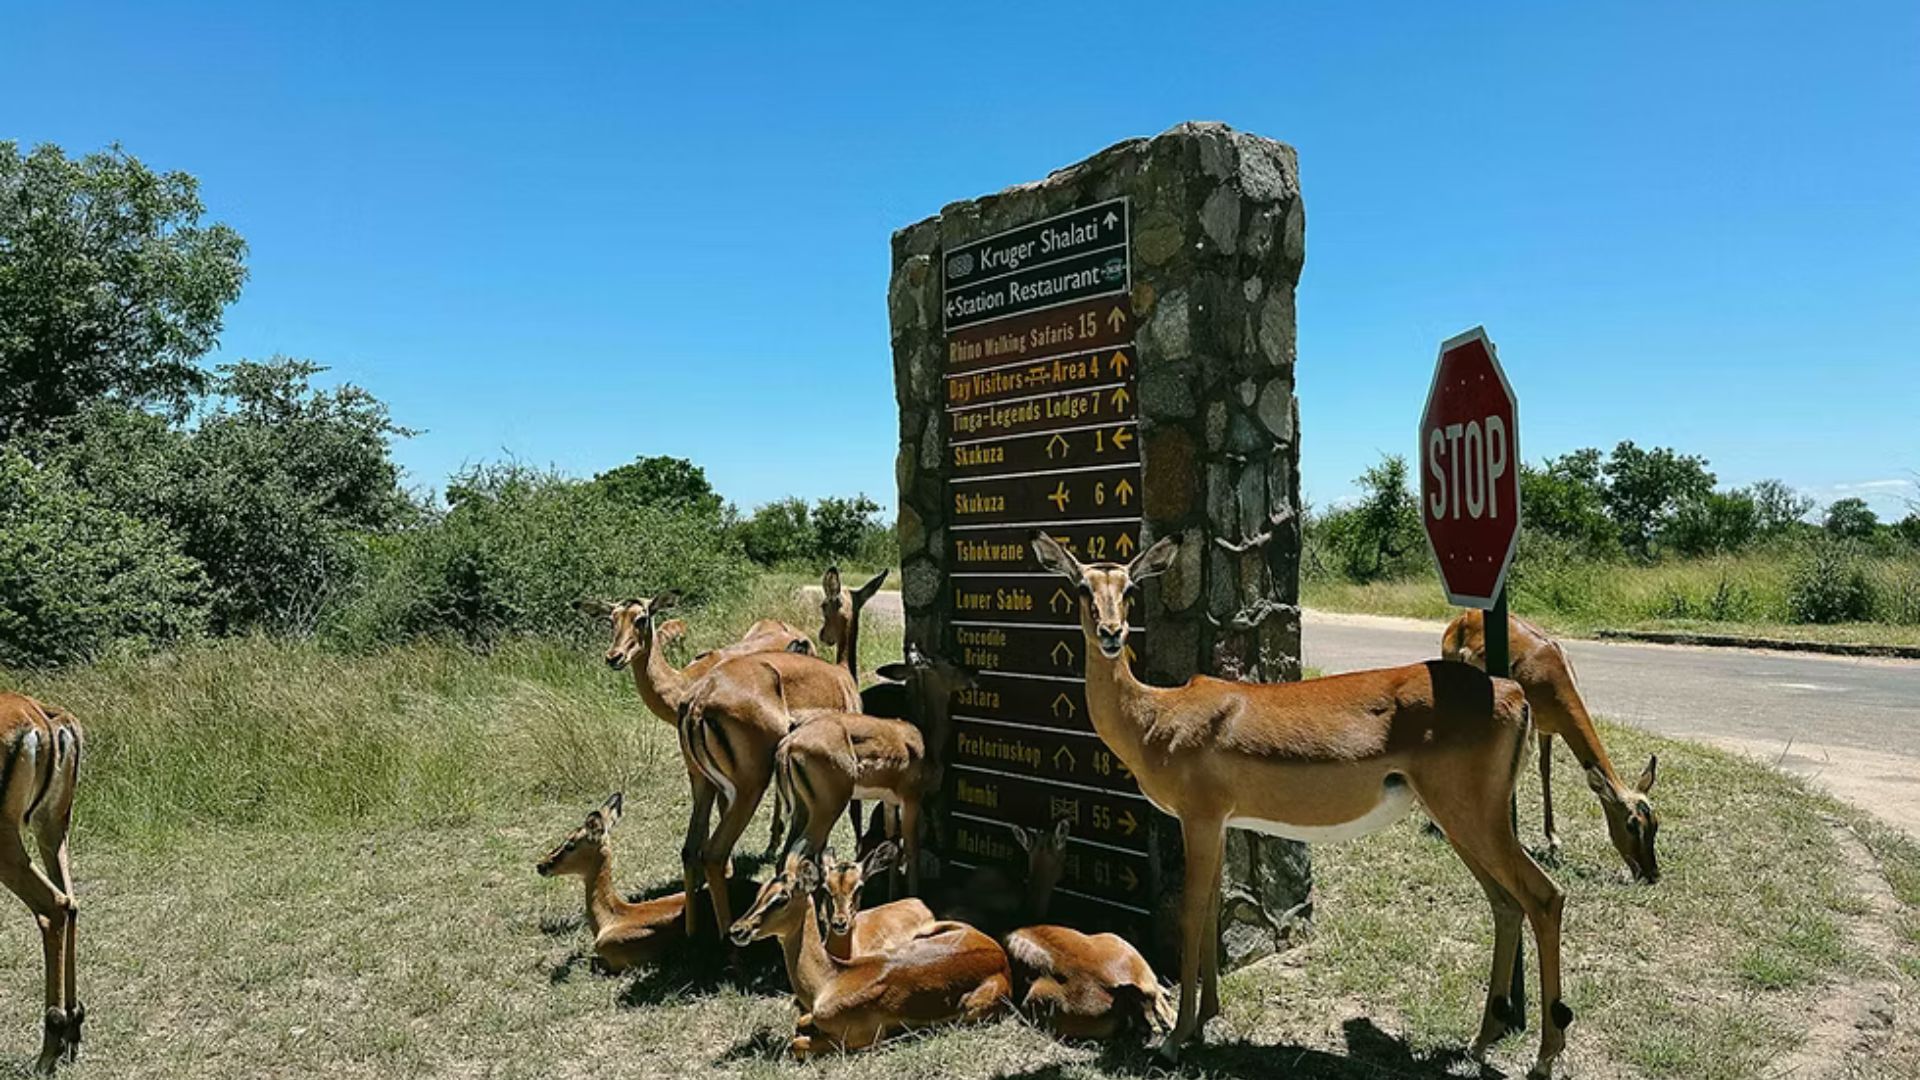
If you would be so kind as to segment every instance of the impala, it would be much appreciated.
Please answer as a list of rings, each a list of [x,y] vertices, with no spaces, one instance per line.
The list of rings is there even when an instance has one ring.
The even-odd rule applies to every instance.
[[[826,950],[813,898],[822,881],[818,863],[796,851],[787,855],[780,871],[763,886],[752,907],[732,927],[731,938],[738,946],[772,936],[780,941],[791,986],[802,1011],[789,1049],[801,1060],[830,1049],[858,1051],[894,1033],[957,1022],[982,1022],[1006,1010],[1010,988],[1008,960],[1002,947],[976,929],[957,922],[933,922],[889,952],[838,960]]]
[[[775,756],[779,800],[791,806],[792,824],[789,848],[800,845],[809,856],[821,853],[840,814],[856,799],[878,799],[897,815],[897,832],[904,844],[909,893],[917,893],[919,885],[919,821],[923,795],[938,781],[928,762],[923,734],[909,722],[855,713],[822,711],[797,713],[798,724],[780,743]]]
[[[1657,778],[1657,756],[1651,756],[1632,788],[1621,780],[1599,738],[1576,685],[1572,664],[1563,647],[1538,627],[1517,617],[1509,618],[1510,676],[1523,686],[1537,728],[1544,828],[1550,858],[1559,855],[1560,841],[1555,828],[1551,780],[1553,735],[1559,735],[1585,770],[1587,782],[1600,801],[1612,842],[1634,877],[1651,885],[1660,878],[1654,843],[1660,823],[1648,795]],[[1442,656],[1485,668],[1485,613],[1473,609],[1452,621],[1442,636]]]
[[[821,623],[818,636],[823,646],[832,645],[836,650],[835,661],[845,665],[857,684],[860,679],[858,644],[861,614],[864,607],[878,591],[889,575],[889,571],[884,570],[850,593],[845,589],[837,566],[831,566],[822,576]],[[885,681],[861,692],[861,712],[904,720],[905,712],[876,711],[868,707],[869,690],[882,699],[896,683]],[[857,835],[862,824],[859,800],[848,803],[848,817]]]
[[[838,860],[830,850],[821,855],[822,887],[828,902],[825,923],[825,947],[834,958],[845,961],[856,955],[883,953],[910,939],[924,927],[936,921],[932,911],[918,898],[902,899],[863,910],[859,904],[861,891],[867,880],[882,874],[897,856],[898,847],[889,841],[880,843],[858,860]]]
[[[1165,537],[1126,564],[1082,564],[1054,539],[1037,531],[1030,542],[1042,566],[1072,581],[1079,592],[1089,716],[1098,735],[1134,775],[1145,798],[1180,821],[1185,851],[1185,888],[1181,904],[1181,992],[1177,1023],[1160,1048],[1169,1059],[1219,1009],[1217,988],[1219,891],[1225,832],[1231,825],[1310,842],[1350,838],[1381,829],[1404,815],[1416,800],[1422,802],[1490,899],[1495,927],[1493,966],[1475,1056],[1523,1022],[1507,999],[1523,915],[1537,942],[1546,1020],[1531,1077],[1549,1077],[1572,1019],[1560,988],[1560,929],[1564,895],[1521,846],[1510,823],[1509,804],[1532,731],[1521,687],[1457,662],[1439,661],[1287,684],[1240,683],[1200,675],[1178,688],[1152,688],[1137,681],[1127,660],[1128,608],[1138,583],[1169,570],[1179,546]]]
[[[684,920],[688,905],[685,891],[638,903],[627,901],[614,887],[611,831],[621,818],[623,796],[617,792],[535,865],[542,877],[577,876],[585,881],[585,915],[597,961],[605,971],[618,973],[649,962],[687,938]],[[735,885],[735,897],[743,903],[751,899],[751,883]]]
[[[78,1057],[86,1009],[77,1001],[76,964],[77,908],[69,860],[68,834],[84,738],[80,725],[70,714],[21,694],[0,693],[0,808],[0,879],[34,914],[42,939],[45,974],[45,1004],[43,1042],[35,1069],[50,1074],[63,1055],[70,1061]],[[43,866],[36,866],[27,855],[24,835],[32,832]]]
[[[785,652],[767,652],[731,658],[718,664],[687,694],[679,714],[679,736],[692,790],[689,824],[681,852],[687,893],[694,893],[703,870],[719,928],[731,925],[732,917],[726,884],[732,851],[748,825],[774,775],[776,749],[792,729],[798,712],[802,718],[814,710],[853,713],[859,706],[858,690],[846,669],[812,656]],[[777,850],[780,808],[777,799],[769,851]],[[717,799],[721,807],[721,819],[709,835],[712,809]],[[687,916],[689,934],[694,930],[691,908]]]
[[[668,724],[677,724],[678,709],[692,685],[725,660],[754,653],[787,651],[804,644],[810,649],[806,636],[783,622],[761,619],[752,625],[740,642],[701,654],[684,668],[674,668],[666,655],[665,645],[685,631],[685,624],[678,620],[660,621],[659,614],[679,604],[679,593],[667,590],[651,598],[630,599],[616,604],[600,600],[577,600],[575,609],[593,618],[609,619],[614,637],[603,658],[611,669],[630,668],[637,691],[650,712]]]

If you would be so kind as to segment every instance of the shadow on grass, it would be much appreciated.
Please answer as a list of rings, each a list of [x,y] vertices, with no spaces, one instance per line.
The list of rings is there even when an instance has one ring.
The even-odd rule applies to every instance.
[[[1382,1031],[1366,1018],[1353,1018],[1344,1024],[1347,1053],[1343,1055],[1298,1045],[1257,1043],[1245,1041],[1190,1043],[1182,1053],[1180,1065],[1169,1067],[1147,1047],[1124,1041],[1109,1043],[1096,1061],[1097,1067],[1110,1074],[1146,1077],[1198,1073],[1211,1076],[1266,1080],[1275,1075],[1313,1077],[1317,1080],[1379,1080],[1384,1077],[1440,1078],[1499,1076],[1459,1050],[1420,1055],[1403,1041]],[[1051,1064],[1024,1072],[1008,1074],[1002,1080],[1061,1080],[1084,1069],[1077,1066]]]

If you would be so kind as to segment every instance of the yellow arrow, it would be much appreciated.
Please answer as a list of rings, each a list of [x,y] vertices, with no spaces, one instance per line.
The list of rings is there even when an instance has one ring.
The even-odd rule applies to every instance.
[[[1121,505],[1128,505],[1134,490],[1129,480],[1123,478],[1115,487],[1115,493]]]
[[[1139,883],[1137,877],[1130,867],[1123,864],[1119,869],[1119,873],[1125,885],[1126,890],[1130,892],[1136,891]]]
[[[1109,324],[1113,331],[1118,332],[1125,325],[1125,318],[1121,309],[1116,306],[1110,310],[1108,318]]]
[[[1122,814],[1116,819],[1116,823],[1124,830],[1125,834],[1129,836],[1133,835],[1137,828],[1137,821],[1129,809],[1123,809]]]
[[[1046,498],[1054,502],[1057,512],[1064,512],[1070,499],[1070,494],[1065,487],[1064,479],[1057,484],[1056,492],[1047,494]]]
[[[1112,441],[1117,448],[1123,449],[1134,437],[1130,430],[1124,428],[1120,428],[1115,431],[1112,437]]]
[[[1136,545],[1128,534],[1121,533],[1114,543],[1115,550],[1123,557],[1130,556]]]
[[[1056,455],[1055,451],[1056,443],[1061,454],[1067,453],[1071,448],[1068,442],[1062,435],[1055,433],[1047,444],[1047,455],[1051,461]]]
[[[1063,745],[1057,749],[1053,759],[1053,763],[1056,769],[1064,771],[1072,771],[1076,764],[1075,759],[1067,746]],[[1066,764],[1062,766],[1063,756]]]
[[[1070,718],[1076,714],[1077,710],[1073,702],[1065,693],[1061,691],[1052,704],[1052,712],[1057,717],[1062,716],[1062,705],[1065,709],[1065,715]]]
[[[1064,588],[1056,588],[1056,592],[1050,600],[1050,609],[1057,612],[1064,612],[1071,611],[1072,605],[1072,598],[1064,592]]]
[[[1117,352],[1113,355],[1111,366],[1115,374],[1124,374],[1126,368],[1130,362],[1128,358],[1124,352]]]
[[[1130,396],[1124,387],[1116,387],[1113,392],[1110,399],[1113,405],[1117,409],[1124,409],[1130,399]]]
[[[1071,667],[1074,661],[1074,653],[1064,640],[1056,643],[1051,655],[1056,666],[1065,667]],[[1064,659],[1061,657],[1064,651]]]

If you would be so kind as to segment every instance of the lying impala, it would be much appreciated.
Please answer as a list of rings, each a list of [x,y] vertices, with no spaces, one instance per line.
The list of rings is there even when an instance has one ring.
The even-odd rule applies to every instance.
[[[881,875],[896,858],[898,849],[892,841],[880,843],[857,861],[837,859],[830,849],[821,856],[822,886],[828,900],[824,942],[829,955],[844,961],[858,955],[884,953],[915,936],[921,930],[937,920],[926,904],[917,898],[902,899],[863,910],[859,905],[861,891],[867,880]]]
[[[1494,956],[1483,1021],[1472,1048],[1476,1056],[1521,1023],[1507,999],[1523,915],[1530,922],[1539,951],[1541,990],[1547,1016],[1531,1077],[1549,1077],[1573,1016],[1560,997],[1560,931],[1564,894],[1518,843],[1508,806],[1532,731],[1521,687],[1460,663],[1440,661],[1288,684],[1241,683],[1200,676],[1177,688],[1151,688],[1135,679],[1126,657],[1129,603],[1140,582],[1169,570],[1179,547],[1165,537],[1124,566],[1110,563],[1080,564],[1060,543],[1037,531],[1030,543],[1041,565],[1072,581],[1079,590],[1089,714],[1096,732],[1135,776],[1145,798],[1180,820],[1185,848],[1185,890],[1182,900],[1181,996],[1177,1023],[1160,1048],[1170,1058],[1217,1010],[1219,890],[1225,831],[1230,825],[1311,842],[1350,838],[1384,828],[1421,801],[1489,897],[1495,925]]]
[[[732,940],[739,946],[767,937],[779,938],[791,986],[802,1011],[790,1049],[801,1060],[828,1050],[860,1050],[898,1032],[958,1022],[981,1022],[1005,1010],[1010,988],[1007,955],[992,939],[962,923],[934,922],[889,952],[838,960],[826,950],[813,898],[822,881],[818,863],[796,852],[787,855],[779,873],[765,883],[753,905],[732,928]]]
[[[685,917],[689,906],[685,891],[638,903],[629,902],[614,888],[611,831],[621,818],[623,796],[616,792],[599,808],[588,814],[584,822],[535,865],[542,877],[577,876],[585,880],[585,919],[594,939],[594,955],[604,970],[617,973],[651,962],[671,948],[686,941]],[[744,903],[752,900],[751,882],[729,880],[738,901]]]
[[[76,969],[77,908],[69,859],[68,834],[84,738],[79,724],[70,714],[20,694],[0,693],[0,817],[0,880],[33,911],[42,939],[45,970],[45,1006],[42,1047],[36,1065],[37,1072],[52,1073],[62,1056],[74,1061],[80,1048],[85,1009],[77,1000]],[[26,833],[32,833],[41,857],[41,867],[31,863],[25,848]]]
[[[1535,625],[1516,617],[1509,617],[1510,673],[1525,691],[1537,729],[1544,829],[1550,856],[1558,856],[1560,841],[1555,828],[1551,781],[1553,736],[1559,735],[1585,770],[1588,785],[1599,798],[1612,842],[1634,877],[1651,885],[1660,878],[1654,843],[1660,824],[1648,795],[1657,775],[1657,756],[1651,756],[1634,786],[1623,784],[1598,736],[1576,684],[1571,661],[1560,644]],[[1455,619],[1444,631],[1441,656],[1485,668],[1485,613],[1474,609]]]

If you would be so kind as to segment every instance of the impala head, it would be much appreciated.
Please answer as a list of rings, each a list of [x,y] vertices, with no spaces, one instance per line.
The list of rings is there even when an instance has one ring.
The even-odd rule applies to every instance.
[[[906,646],[906,661],[884,664],[875,671],[883,679],[920,686],[928,696],[927,701],[947,701],[954,691],[978,686],[978,674],[976,670],[921,650],[916,643],[909,641]]]
[[[838,567],[829,567],[822,579],[822,599],[820,605],[822,624],[817,636],[822,644],[844,649],[851,636],[851,631],[860,611],[887,579],[889,572],[884,570],[852,592],[845,590]]]
[[[784,937],[802,927],[811,895],[821,884],[820,867],[811,859],[796,852],[784,856],[780,871],[762,886],[751,907],[732,924],[729,935],[734,944],[743,946],[767,937]]]
[[[572,832],[536,864],[537,873],[546,877],[570,875],[586,876],[594,873],[606,856],[610,830],[619,819],[623,803],[623,794],[616,792],[599,808],[588,814],[583,825]]]
[[[1612,842],[1636,879],[1648,884],[1657,883],[1660,874],[1655,851],[1655,842],[1660,822],[1648,795],[1657,778],[1657,754],[1651,757],[1633,788],[1617,786],[1597,767],[1589,768],[1587,774],[1589,785],[1600,799]]]
[[[897,853],[897,846],[889,841],[879,845],[858,860],[840,859],[829,849],[823,853],[821,861],[822,885],[827,897],[826,921],[828,932],[839,938],[851,933],[859,910],[859,895],[866,879],[879,877],[892,865]]]
[[[1119,659],[1124,653],[1128,631],[1128,609],[1134,592],[1143,580],[1165,573],[1172,566],[1179,547],[1173,537],[1163,537],[1124,566],[1106,562],[1082,564],[1063,545],[1044,532],[1036,531],[1030,539],[1030,545],[1041,566],[1072,581],[1079,591],[1083,628],[1107,660]]]
[[[597,600],[576,601],[575,609],[592,617],[609,619],[614,639],[605,654],[605,661],[610,668],[617,670],[628,665],[652,645],[656,619],[661,613],[678,604],[679,597],[676,591],[667,591],[650,598],[631,599],[616,604]]]
[[[1009,826],[1028,858],[1027,891],[1028,914],[1034,919],[1044,916],[1048,902],[1065,868],[1066,844],[1072,828],[1072,821],[1064,818],[1056,822],[1052,830],[1030,829],[1015,825]]]

